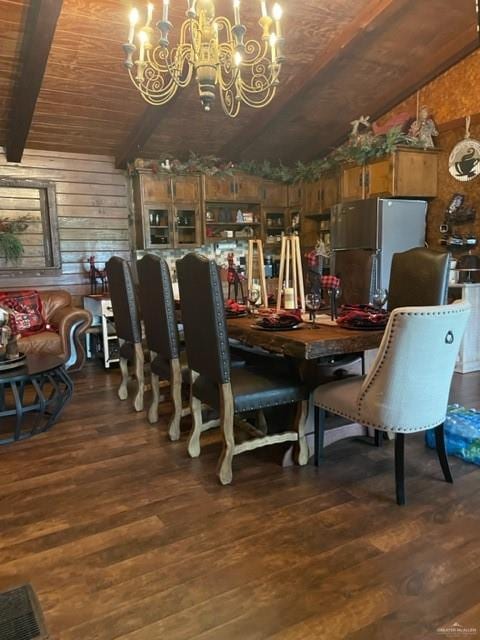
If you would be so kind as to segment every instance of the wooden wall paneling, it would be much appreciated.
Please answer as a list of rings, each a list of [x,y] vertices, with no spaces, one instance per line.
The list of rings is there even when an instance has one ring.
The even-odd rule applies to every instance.
[[[0,267],[0,289],[33,287],[37,289],[64,288],[71,292],[77,303],[81,303],[81,296],[89,293],[88,270],[88,257],[94,255],[100,268],[113,254],[130,259],[130,236],[128,226],[127,179],[125,173],[115,169],[113,156],[61,153],[26,149],[22,164],[7,163],[4,154],[0,154],[0,176],[48,180],[53,180],[57,189],[56,200],[61,256],[61,273],[57,276],[38,276],[20,271],[13,277],[5,275]],[[21,213],[35,211],[20,200],[9,190],[7,198],[9,206],[16,207],[12,211]],[[25,245],[25,254],[29,259],[29,266],[41,266],[37,248],[28,241]],[[29,202],[37,202],[30,197]],[[31,232],[30,226],[26,233]]]
[[[20,59],[21,63],[21,73],[15,86],[10,120],[8,126],[8,132],[6,146],[7,160],[18,163],[22,157],[33,116],[55,31],[63,0],[37,0],[31,3],[27,16]]]

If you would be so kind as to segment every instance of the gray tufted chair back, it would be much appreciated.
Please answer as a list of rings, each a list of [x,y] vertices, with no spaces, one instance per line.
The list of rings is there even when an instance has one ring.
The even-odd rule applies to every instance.
[[[358,399],[358,421],[365,425],[402,433],[424,430],[440,425],[445,418],[451,381],[457,356],[470,311],[468,302],[450,305],[397,308],[392,312],[379,350],[371,369],[362,386]]]
[[[223,292],[217,265],[214,261],[195,253],[189,253],[176,262],[188,365],[190,369],[218,384],[223,384],[230,381],[230,361],[229,346],[225,316]]]

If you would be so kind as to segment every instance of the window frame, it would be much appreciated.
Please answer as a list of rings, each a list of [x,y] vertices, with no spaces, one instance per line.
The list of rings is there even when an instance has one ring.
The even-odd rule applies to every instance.
[[[61,258],[60,243],[56,202],[56,187],[54,181],[9,177],[0,177],[0,193],[2,187],[19,189],[23,188],[38,189],[40,194],[43,234],[43,240],[45,255],[51,264],[43,267],[29,267],[9,265],[5,267],[0,266],[0,278],[5,277],[27,275],[44,276],[61,274]]]

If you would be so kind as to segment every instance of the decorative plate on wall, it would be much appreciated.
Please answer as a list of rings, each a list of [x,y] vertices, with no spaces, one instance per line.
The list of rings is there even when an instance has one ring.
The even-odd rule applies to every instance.
[[[461,141],[454,147],[449,157],[449,172],[455,179],[463,182],[472,180],[480,174],[480,142],[476,140],[468,138]]]

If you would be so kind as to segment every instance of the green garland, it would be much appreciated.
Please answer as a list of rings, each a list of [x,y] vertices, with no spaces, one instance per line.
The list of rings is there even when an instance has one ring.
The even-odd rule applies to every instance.
[[[15,221],[11,221],[7,219],[0,219],[0,253],[2,253],[6,262],[18,262],[24,251],[23,244],[16,235],[26,229],[28,225],[23,217],[19,220]]]
[[[291,184],[302,181],[307,182],[313,182],[319,179],[321,175],[346,163],[364,164],[373,159],[389,155],[399,146],[406,146],[423,148],[422,143],[402,132],[399,127],[394,127],[385,134],[376,136],[372,134],[350,139],[325,157],[308,163],[298,162],[292,166],[287,166],[280,162],[276,164],[266,160],[262,162],[252,161],[235,164],[231,162],[227,162],[213,155],[203,156],[190,152],[188,159],[184,161],[166,155],[157,160],[148,161],[138,160],[130,170],[134,172],[141,167],[150,168],[155,173],[171,174],[200,173],[210,176],[225,177],[233,175],[236,170],[265,179]]]

